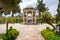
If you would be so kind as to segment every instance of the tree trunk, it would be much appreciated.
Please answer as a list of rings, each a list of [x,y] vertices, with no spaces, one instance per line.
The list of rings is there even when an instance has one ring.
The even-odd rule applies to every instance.
[[[38,10],[39,14],[39,18],[41,15],[41,14],[40,10]]]
[[[56,28],[52,23],[47,23],[53,27],[53,30],[57,29]]]
[[[2,17],[2,12],[0,10],[0,17]]]
[[[53,28],[54,31],[56,29],[54,25],[51,23],[49,19],[45,18],[43,20],[48,24],[52,26]]]
[[[6,24],[6,34],[8,34],[8,21]]]
[[[0,17],[2,17],[2,14],[0,14]]]
[[[12,17],[14,17],[14,14],[12,12]]]

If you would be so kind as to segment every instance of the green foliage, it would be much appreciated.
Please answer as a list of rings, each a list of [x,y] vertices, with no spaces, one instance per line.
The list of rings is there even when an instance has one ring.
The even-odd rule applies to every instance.
[[[16,29],[12,29],[12,28],[11,26],[8,32],[8,36],[7,36],[9,40],[15,40],[19,34],[19,33]]]
[[[54,20],[52,16],[49,12],[45,11],[42,15],[42,20],[46,22],[52,22],[50,23],[54,22]]]
[[[46,9],[44,2],[43,4],[43,0],[41,0],[38,2],[37,9],[40,11],[38,12],[42,12],[46,11],[47,7]]]
[[[54,31],[50,30],[50,28],[47,28],[41,31],[42,36],[46,39],[44,40],[60,40],[60,36],[57,36]]]
[[[4,18],[0,17],[0,24],[4,23],[8,21],[10,23],[20,23],[24,20],[23,19],[19,17],[15,18],[15,17],[8,18]]]
[[[51,19],[52,17],[52,16],[49,12],[45,11],[42,15],[42,17],[45,17]]]
[[[46,29],[50,30],[50,27],[46,27]]]
[[[41,21],[41,17],[39,17],[35,20],[38,22]]]
[[[15,40],[19,34],[19,31],[15,30],[17,29],[12,29],[12,27],[10,27],[9,31],[8,29],[8,34],[7,35],[5,34],[0,34],[0,39],[7,40]]]
[[[14,13],[19,12],[20,14],[20,9],[18,5],[19,5],[19,3],[23,0],[0,0],[0,4],[1,3],[3,7],[2,7],[4,11],[4,12],[8,13],[6,12],[10,12]],[[13,14],[12,15],[13,17]]]
[[[57,12],[56,18],[56,22],[60,21],[60,0],[59,0]]]
[[[60,21],[59,22],[58,20],[57,25],[60,25]]]
[[[0,39],[7,40],[8,40],[6,34],[2,34],[4,33],[0,34]]]
[[[39,17],[36,19],[37,23],[42,23],[40,22],[44,23],[44,20],[43,22],[42,17]]]
[[[52,20],[53,18],[51,14],[49,12],[45,11],[42,15],[42,20],[53,27],[54,31],[55,30],[55,26],[51,23],[55,22]]]

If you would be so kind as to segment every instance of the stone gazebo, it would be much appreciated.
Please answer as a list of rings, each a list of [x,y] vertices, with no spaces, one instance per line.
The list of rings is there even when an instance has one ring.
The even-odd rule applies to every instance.
[[[36,24],[36,9],[34,8],[30,5],[28,6],[27,7],[23,9],[23,23],[26,24]]]

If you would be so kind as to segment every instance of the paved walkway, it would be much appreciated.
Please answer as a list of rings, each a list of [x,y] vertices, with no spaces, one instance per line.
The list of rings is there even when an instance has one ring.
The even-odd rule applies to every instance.
[[[44,40],[42,36],[41,35],[40,31],[44,29],[48,26],[50,26],[52,28],[51,26],[47,24],[37,25],[29,25],[17,24],[9,24],[9,28],[11,26],[13,26],[13,28],[17,29],[20,33],[16,40]],[[0,33],[4,33],[6,29],[4,28],[6,27],[5,24],[0,24]]]

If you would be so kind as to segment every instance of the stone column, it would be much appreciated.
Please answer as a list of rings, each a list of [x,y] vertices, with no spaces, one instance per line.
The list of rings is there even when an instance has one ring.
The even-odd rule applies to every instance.
[[[23,14],[23,23],[25,23],[24,17],[25,19],[24,14],[23,12]]]
[[[28,23],[27,16],[28,14],[26,10],[26,23]]]
[[[35,13],[35,25],[36,23],[36,11]]]
[[[32,24],[33,22],[33,9],[32,11]]]

